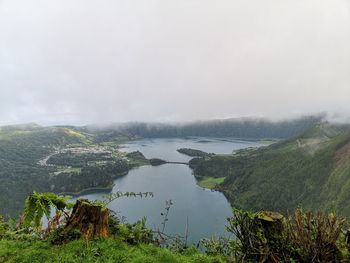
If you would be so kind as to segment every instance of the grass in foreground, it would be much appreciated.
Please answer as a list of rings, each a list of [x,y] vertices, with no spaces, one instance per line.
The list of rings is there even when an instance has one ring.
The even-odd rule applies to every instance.
[[[122,241],[109,238],[111,239],[103,239],[87,242],[83,240],[73,241],[61,246],[55,246],[46,241],[29,241],[7,240],[0,240],[0,262],[26,262],[31,263],[40,262],[95,262],[139,262],[145,263],[162,262],[166,263],[179,262],[199,262],[203,263],[208,262],[224,262],[223,258],[204,255],[194,249],[189,249],[187,253],[181,254],[149,244],[143,244],[135,246],[131,246]]]

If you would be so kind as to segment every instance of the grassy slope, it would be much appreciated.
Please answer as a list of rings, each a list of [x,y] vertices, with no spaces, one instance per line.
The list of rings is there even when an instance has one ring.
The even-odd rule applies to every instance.
[[[197,183],[200,187],[211,189],[215,188],[215,186],[224,182],[225,177],[216,177],[218,178],[210,177],[200,177]]]
[[[120,241],[111,239],[98,240],[87,243],[82,240],[74,241],[62,246],[53,246],[44,241],[20,241],[0,240],[0,262],[26,262],[31,263],[40,262],[82,262],[86,263],[105,262],[137,262],[141,263],[154,262],[162,262],[166,263],[171,262],[199,262],[203,263],[208,262],[225,262],[218,257],[211,257],[203,255],[194,250],[186,255],[181,255],[171,251],[150,245],[146,245],[130,246]]]
[[[242,152],[234,156],[216,156],[200,162],[194,166],[195,174],[199,175],[217,177],[227,176],[225,180],[219,187],[226,195],[234,206],[248,209],[259,210],[264,209],[268,210],[287,211],[299,206],[310,209],[327,209],[336,208],[340,214],[350,216],[350,205],[348,201],[350,197],[350,132],[348,128],[322,125],[310,129],[301,136],[260,149],[254,151]]]

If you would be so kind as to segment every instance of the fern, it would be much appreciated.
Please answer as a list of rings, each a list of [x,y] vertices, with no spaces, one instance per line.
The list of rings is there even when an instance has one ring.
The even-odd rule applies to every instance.
[[[146,197],[144,198],[150,197],[154,197],[153,192],[138,192],[140,193],[132,192],[124,192],[118,191],[104,196],[104,200],[98,200],[94,203],[104,207],[105,207],[109,204],[116,199],[123,197],[139,197],[141,198]]]
[[[71,198],[68,196],[59,196],[53,193],[48,192],[46,193],[39,193],[34,191],[26,200],[25,203],[24,212],[22,218],[22,226],[29,228],[33,225],[37,230],[40,226],[42,217],[45,215],[48,220],[50,219],[51,215],[51,208],[55,208],[57,212],[62,211],[67,208],[69,209],[74,205],[67,201]]]

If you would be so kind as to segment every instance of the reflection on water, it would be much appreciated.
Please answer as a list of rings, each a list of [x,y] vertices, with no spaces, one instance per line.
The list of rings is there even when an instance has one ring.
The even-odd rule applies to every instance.
[[[185,235],[186,223],[188,217],[189,229],[189,242],[197,242],[200,238],[209,237],[213,235],[225,235],[225,230],[226,218],[231,215],[231,209],[230,205],[222,193],[202,188],[198,186],[190,168],[186,165],[170,164],[155,167],[149,166],[144,166],[131,170],[128,175],[117,179],[113,191],[154,192],[154,198],[121,198],[114,201],[110,204],[110,208],[115,211],[126,217],[129,222],[133,222],[146,216],[148,226],[154,229],[161,228],[162,219],[161,214],[165,207],[165,200],[172,200],[173,206],[170,208],[169,219],[166,226],[165,232],[169,234],[174,234]],[[260,146],[256,143],[230,140],[199,139],[195,138],[193,139],[159,139],[135,141],[126,145],[124,150],[129,151],[140,150],[148,158],[153,158],[157,157],[170,161],[188,161],[190,158],[177,152],[176,149],[187,147],[215,153],[230,153],[234,150],[249,147]],[[103,198],[103,193],[97,193],[82,196],[82,197],[92,199],[99,199]]]
[[[234,151],[239,149],[251,147],[258,147],[263,145],[256,142],[238,140],[227,138],[213,139],[215,138],[189,138],[185,139],[177,138],[159,138],[155,139],[145,139],[141,140],[133,141],[129,143],[122,145],[122,151],[130,152],[138,150],[142,152],[147,158],[160,158],[168,161],[172,161],[187,162],[192,158],[179,153],[176,150],[180,148],[191,148],[201,150],[205,152],[211,153],[222,154],[230,154]]]

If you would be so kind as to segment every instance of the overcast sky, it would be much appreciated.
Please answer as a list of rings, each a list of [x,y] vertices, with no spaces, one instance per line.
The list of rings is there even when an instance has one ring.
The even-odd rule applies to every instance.
[[[328,112],[350,117],[350,0],[129,0],[0,0],[0,124],[35,122],[42,124],[70,123],[75,124],[134,121],[179,121],[246,116],[261,116],[275,118],[288,117],[311,113]]]

